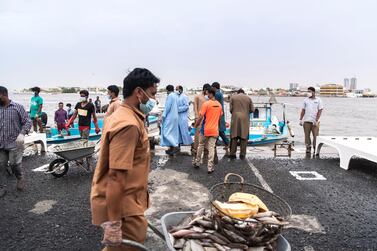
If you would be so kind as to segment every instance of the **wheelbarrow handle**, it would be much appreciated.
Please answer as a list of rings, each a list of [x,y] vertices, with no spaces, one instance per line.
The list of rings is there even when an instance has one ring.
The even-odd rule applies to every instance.
[[[151,251],[148,249],[143,245],[137,242],[129,240],[123,239],[122,242],[123,245],[136,248],[139,250],[144,251]]]
[[[242,184],[244,183],[244,179],[241,175],[233,173],[230,173],[226,174],[226,175],[224,179],[224,183],[228,183],[228,180],[230,176],[234,176],[238,177],[241,181],[241,185]]]

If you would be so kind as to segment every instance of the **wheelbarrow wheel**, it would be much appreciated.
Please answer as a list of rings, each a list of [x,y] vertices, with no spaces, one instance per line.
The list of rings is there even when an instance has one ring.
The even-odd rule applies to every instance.
[[[49,170],[51,173],[54,177],[59,178],[65,175],[68,171],[69,167],[68,163],[66,163],[67,161],[61,158],[58,158],[51,162],[49,166]],[[51,172],[52,171],[56,169],[58,166],[59,168],[55,172]],[[61,165],[64,164],[63,166]]]

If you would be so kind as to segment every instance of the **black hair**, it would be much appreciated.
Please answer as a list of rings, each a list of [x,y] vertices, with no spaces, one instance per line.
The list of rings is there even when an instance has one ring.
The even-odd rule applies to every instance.
[[[203,85],[203,91],[208,91],[211,87],[211,85],[207,83]]]
[[[242,88],[237,91],[238,94],[242,93],[246,93],[245,92]]]
[[[160,79],[158,78],[151,72],[147,69],[143,68],[136,68],[128,74],[125,78],[123,82],[123,94],[124,98],[131,96],[136,88],[139,87],[145,90],[150,87],[160,82]]]
[[[212,82],[212,87],[215,87],[216,89],[220,89],[220,84],[218,82],[214,82],[213,84]]]
[[[89,92],[86,90],[81,90],[79,93],[80,95],[83,94],[87,97],[89,96]]]
[[[315,92],[315,88],[313,87],[309,87],[308,90]]]
[[[113,93],[115,93],[116,97],[118,97],[119,93],[119,88],[115,85],[111,85],[107,87],[107,90]]]
[[[69,103],[66,104],[67,107],[71,107],[71,104]]]
[[[59,102],[58,105],[62,104],[63,106],[63,102]]]
[[[41,89],[38,87],[34,87],[30,89],[33,93],[34,92],[40,93]]]
[[[0,94],[5,95],[3,96],[8,96],[8,91],[6,87],[0,86]]]
[[[174,90],[174,86],[172,85],[167,85],[166,88],[167,91],[173,92]]]
[[[216,95],[217,89],[215,87],[211,87],[208,91],[208,93],[213,95],[214,97]]]
[[[183,91],[183,87],[180,85],[176,86],[178,87],[178,90]]]

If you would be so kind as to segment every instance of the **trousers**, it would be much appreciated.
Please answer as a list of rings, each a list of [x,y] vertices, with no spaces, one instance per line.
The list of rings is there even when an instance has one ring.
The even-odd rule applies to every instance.
[[[319,134],[319,129],[320,125],[319,121],[318,124],[315,126],[313,126],[313,123],[309,122],[304,122],[303,126],[304,130],[305,138],[305,143],[307,150],[311,148],[312,143],[311,136],[312,133],[313,137],[313,146],[314,152],[316,149],[316,138]]]
[[[213,170],[214,166],[214,162],[215,152],[217,137],[207,136],[200,134],[200,139],[198,148],[196,156],[195,164],[199,166],[202,160],[202,156],[204,149],[207,144],[208,147],[208,170]]]
[[[7,168],[8,165],[17,179],[21,179],[23,178],[22,165],[23,149],[15,148],[13,149],[0,149],[0,168]]]
[[[235,156],[236,155],[238,142],[240,142],[240,156],[246,156],[247,145],[248,141],[245,139],[239,138],[241,137],[235,137],[237,138],[232,138],[230,144],[230,154],[231,156]]]

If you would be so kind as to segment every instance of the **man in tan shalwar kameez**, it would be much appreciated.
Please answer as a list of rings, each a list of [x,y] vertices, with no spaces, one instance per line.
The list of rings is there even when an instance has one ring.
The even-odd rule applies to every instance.
[[[230,153],[229,158],[236,158],[237,146],[239,140],[240,142],[240,159],[244,159],[246,156],[246,151],[249,135],[250,115],[254,110],[253,104],[251,98],[246,95],[241,88],[237,93],[230,98],[230,113],[232,114],[231,121],[231,127],[230,136],[231,140],[230,147]]]

